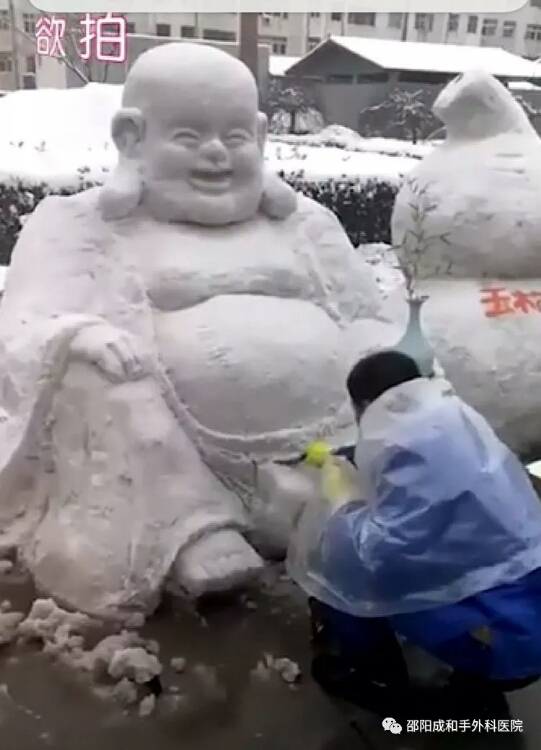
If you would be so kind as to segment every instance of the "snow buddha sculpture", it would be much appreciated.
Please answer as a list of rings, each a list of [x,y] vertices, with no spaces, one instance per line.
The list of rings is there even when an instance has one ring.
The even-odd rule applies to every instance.
[[[410,175],[396,199],[392,223],[393,242],[422,290],[431,296],[423,307],[423,322],[438,358],[460,395],[486,416],[503,437],[517,450],[528,450],[541,443],[541,205],[541,141],[520,105],[503,85],[487,73],[470,71],[454,80],[439,95],[433,109],[448,131],[445,142],[431,152]]]
[[[382,318],[378,292],[370,269],[354,251],[334,215],[296,192],[264,168],[266,118],[257,111],[257,89],[248,68],[230,55],[204,45],[175,43],[154,48],[137,59],[124,86],[122,108],[112,122],[112,136],[119,153],[119,164],[106,185],[69,197],[46,197],[26,223],[16,246],[1,311],[0,547],[17,547],[39,587],[71,606],[99,615],[154,608],[165,580],[192,596],[243,585],[259,573],[263,561],[246,537],[272,515],[271,498],[261,496],[257,467],[295,456],[316,436],[340,436],[352,423],[344,386],[347,369],[363,351],[396,340],[400,333]]]

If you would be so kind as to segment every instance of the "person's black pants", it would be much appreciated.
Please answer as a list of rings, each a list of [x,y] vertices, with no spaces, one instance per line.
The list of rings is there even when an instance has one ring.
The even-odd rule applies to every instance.
[[[411,718],[415,703],[422,704],[425,718],[430,718],[430,713],[441,719],[442,699],[447,703],[446,708],[450,713],[459,712],[457,718],[468,718],[464,712],[470,706],[475,718],[481,718],[479,700],[483,701],[489,711],[503,710],[503,693],[521,689],[536,681],[538,676],[515,680],[491,680],[488,676],[455,671],[449,679],[449,684],[440,690],[436,688],[415,688],[410,685],[407,667],[401,647],[394,632],[384,618],[374,619],[371,623],[370,649],[346,650],[329,625],[329,608],[311,598],[310,605],[312,636],[312,676],[325,693],[376,713],[393,715],[405,710]],[[494,714],[486,718],[503,718]]]

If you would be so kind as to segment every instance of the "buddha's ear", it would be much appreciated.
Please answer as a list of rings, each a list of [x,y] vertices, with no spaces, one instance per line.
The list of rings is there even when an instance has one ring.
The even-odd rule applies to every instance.
[[[267,137],[268,125],[268,120],[266,115],[262,112],[258,112],[257,119],[257,140],[260,149],[263,153]]]
[[[146,125],[145,120],[140,110],[133,108],[123,108],[114,115],[111,126],[111,132],[112,138],[120,154],[126,158],[130,159],[139,157],[140,145],[143,140],[145,135]]]

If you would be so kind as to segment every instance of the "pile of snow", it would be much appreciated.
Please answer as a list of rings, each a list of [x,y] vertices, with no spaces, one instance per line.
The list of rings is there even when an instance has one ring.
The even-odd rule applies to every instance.
[[[20,612],[11,611],[9,603],[4,603],[0,611],[0,645],[16,642],[38,644],[43,652],[68,667],[88,676],[93,684],[98,695],[112,699],[127,706],[139,703],[139,714],[148,715],[154,707],[155,695],[144,694],[145,688],[162,674],[162,666],[158,657],[159,647],[156,642],[143,639],[137,632],[124,630],[120,633],[106,636],[92,648],[85,650],[86,639],[101,625],[83,613],[65,611],[51,599],[39,599],[33,602],[30,612],[26,616]]]
[[[100,183],[116,162],[117,155],[109,133],[111,117],[119,109],[122,87],[117,85],[92,83],[82,88],[62,90],[45,89],[13,92],[0,99],[0,180],[21,180],[30,184],[47,183],[52,189],[79,187],[82,179]],[[398,180],[411,169],[430,146],[388,142],[384,139],[363,139],[352,131],[333,125],[314,136],[274,139],[267,144],[266,159],[271,168],[288,173],[304,172],[311,179],[347,176],[364,179],[375,178]],[[335,147],[321,148],[334,143]]]
[[[168,667],[173,674],[182,675],[183,687],[172,684],[166,688],[162,682],[164,669],[159,657],[160,648],[157,641],[146,639],[136,631],[127,629],[103,637],[96,643],[96,635],[103,629],[103,624],[79,612],[70,612],[63,609],[51,599],[39,599],[34,601],[28,614],[12,611],[11,604],[7,601],[0,604],[0,645],[27,643],[39,647],[43,653],[81,676],[95,695],[102,699],[115,702],[125,708],[133,707],[141,717],[150,715],[158,705],[158,695],[163,710],[188,715],[224,701],[228,695],[220,681],[216,667],[198,663],[187,669],[187,659],[179,656],[172,658]],[[297,665],[286,658],[276,659],[265,657],[265,663],[286,682],[293,685],[300,677],[300,671]],[[93,642],[97,644],[90,647],[86,645]]]

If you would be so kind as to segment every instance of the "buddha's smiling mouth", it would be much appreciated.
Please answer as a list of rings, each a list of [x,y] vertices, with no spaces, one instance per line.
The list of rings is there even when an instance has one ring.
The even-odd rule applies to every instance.
[[[230,187],[232,176],[232,170],[192,170],[190,180],[194,187],[211,192],[220,192]]]

